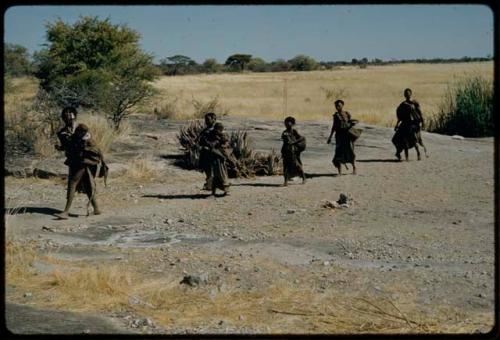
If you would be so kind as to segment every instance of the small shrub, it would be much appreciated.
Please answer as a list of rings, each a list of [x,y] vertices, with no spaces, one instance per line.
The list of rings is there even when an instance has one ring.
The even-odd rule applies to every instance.
[[[347,95],[347,89],[344,87],[338,87],[326,88],[322,86],[319,89],[325,93],[325,99],[328,101],[335,100],[341,98],[345,98]]]
[[[147,155],[148,156],[137,157],[132,160],[129,165],[125,174],[126,177],[136,180],[152,180],[156,177],[158,173],[158,169],[154,165],[151,156]]]
[[[164,102],[154,107],[153,112],[154,116],[158,119],[174,119],[179,116],[179,111],[177,103],[178,102],[178,98],[174,98],[174,99]]]
[[[194,108],[194,112],[193,115],[195,119],[199,119],[204,118],[205,114],[209,112],[213,112],[220,117],[225,116],[229,114],[229,109],[225,108],[219,101],[218,95],[207,102],[205,102],[198,100],[193,97],[191,102]]]
[[[463,78],[454,84],[449,85],[443,101],[440,106],[438,114],[429,120],[427,128],[429,131],[453,135],[458,134],[467,137],[478,137],[493,136],[494,132],[493,109],[493,86],[492,82],[479,75],[474,75]]]

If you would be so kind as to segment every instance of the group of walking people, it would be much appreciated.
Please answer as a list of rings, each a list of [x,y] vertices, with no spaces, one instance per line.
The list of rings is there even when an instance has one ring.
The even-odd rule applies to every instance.
[[[69,167],[66,207],[62,213],[55,215],[62,219],[67,219],[74,196],[76,192],[85,192],[88,197],[87,214],[90,203],[93,207],[96,215],[101,213],[95,197],[95,177],[107,177],[107,167],[104,161],[102,153],[93,141],[88,127],[84,124],[75,125],[77,110],[69,107],[63,109],[62,116],[65,126],[57,133],[60,143],[56,148],[65,152],[66,158],[65,164]],[[229,139],[222,123],[217,122],[216,113],[210,112],[204,116],[205,127],[199,135],[197,142],[199,150],[199,168],[205,173],[205,183],[202,189],[209,190],[215,196],[217,188],[223,192],[223,196],[228,194],[229,185],[227,171],[227,163],[233,162],[229,145]],[[414,147],[417,153],[417,159],[421,159],[418,145],[422,146],[427,156],[427,151],[422,141],[421,130],[424,122],[419,103],[411,98],[413,93],[408,87],[404,92],[405,99],[396,109],[397,121],[392,141],[396,148],[396,157],[401,162],[401,151],[408,162],[408,150]],[[362,130],[355,127],[358,121],[352,118],[350,113],[344,110],[344,101],[340,99],[334,102],[336,111],[333,115],[333,122],[327,144],[331,143],[333,135],[335,134],[335,150],[332,162],[337,169],[339,175],[342,175],[342,165],[348,170],[347,163],[352,165],[352,174],[356,174],[356,157],[354,149],[354,142],[360,137]],[[306,138],[300,134],[296,128],[296,119],[290,116],[284,119],[285,129],[281,135],[282,145],[281,152],[283,164],[284,187],[293,177],[300,177],[303,184],[307,182],[300,154],[306,149]]]

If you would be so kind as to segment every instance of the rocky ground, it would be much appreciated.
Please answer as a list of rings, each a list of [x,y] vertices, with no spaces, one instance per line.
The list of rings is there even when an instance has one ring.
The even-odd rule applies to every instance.
[[[412,149],[409,162],[396,162],[391,141],[392,129],[363,125],[363,136],[357,141],[358,175],[337,176],[331,163],[333,147],[326,144],[330,122],[298,122],[297,129],[307,137],[308,145],[302,159],[309,179],[304,186],[298,180],[283,188],[280,176],[232,180],[230,196],[213,198],[202,189],[204,174],[176,166],[180,152],[175,135],[183,122],[159,121],[133,117],[134,134],[114,145],[107,157],[112,175],[106,188],[100,182],[98,198],[105,214],[86,217],[86,199],[81,194],[73,206],[73,217],[65,222],[52,216],[65,205],[65,185],[63,180],[51,177],[66,172],[62,158],[40,161],[29,158],[6,159],[6,173],[17,176],[35,174],[48,180],[7,176],[5,182],[7,233],[16,240],[32,240],[38,248],[58,261],[85,263],[89,266],[110,263],[128,263],[147,278],[165,279],[182,288],[179,294],[230,292],[241,295],[259,293],[267,307],[260,312],[251,304],[238,315],[211,312],[189,320],[182,319],[182,308],[178,307],[178,318],[163,319],[157,312],[132,307],[118,310],[91,310],[77,317],[79,309],[70,304],[47,314],[49,304],[34,298],[38,293],[35,288],[6,280],[7,324],[11,331],[21,333],[117,333],[136,332],[159,333],[296,333],[377,332],[375,328],[363,325],[339,328],[332,326],[335,316],[321,328],[311,315],[276,309],[280,302],[279,291],[307,291],[307,298],[321,300],[321,296],[391,302],[404,315],[427,320],[436,320],[428,332],[488,332],[494,323],[494,153],[493,138],[459,139],[436,134],[422,133],[430,156],[418,162]],[[227,117],[224,122],[228,130],[249,129],[256,150],[280,149],[281,122]],[[129,180],[125,172],[132,158],[150,155],[158,173],[154,181]],[[57,261],[46,262],[40,258],[34,266],[41,276],[58,267]],[[411,328],[413,320],[390,330],[421,332],[427,328]],[[343,207],[334,204],[342,193],[349,198]],[[373,315],[373,325],[383,322]],[[168,313],[174,313],[175,307],[169,307]]]

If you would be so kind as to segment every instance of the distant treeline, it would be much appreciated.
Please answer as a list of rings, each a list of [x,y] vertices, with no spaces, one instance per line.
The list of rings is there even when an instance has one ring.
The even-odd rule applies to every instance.
[[[414,59],[387,60],[362,58],[354,58],[349,61],[317,61],[308,55],[298,55],[289,60],[279,59],[271,62],[267,62],[261,58],[246,54],[233,54],[227,58],[223,64],[218,63],[215,58],[208,58],[202,63],[198,63],[189,57],[182,55],[175,55],[161,59],[159,63],[155,65],[159,70],[161,74],[170,76],[207,73],[205,74],[232,72],[278,72],[324,70],[332,70],[341,66],[356,66],[360,68],[375,65],[386,65],[406,63],[445,63],[485,61],[494,60],[491,56],[483,57],[441,58],[426,59],[422,58]],[[37,71],[36,52],[33,59],[22,45],[4,43],[4,69],[5,75],[12,76],[31,75]]]

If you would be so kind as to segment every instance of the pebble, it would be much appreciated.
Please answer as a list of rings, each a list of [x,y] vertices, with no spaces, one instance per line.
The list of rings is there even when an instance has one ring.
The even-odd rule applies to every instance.
[[[325,266],[329,266],[330,264],[330,262],[328,261],[324,261],[323,264]]]
[[[23,297],[28,298],[32,297],[32,293],[31,292],[27,292],[23,294]]]
[[[296,210],[294,209],[288,209],[287,212],[288,214],[292,214],[296,212]]]

